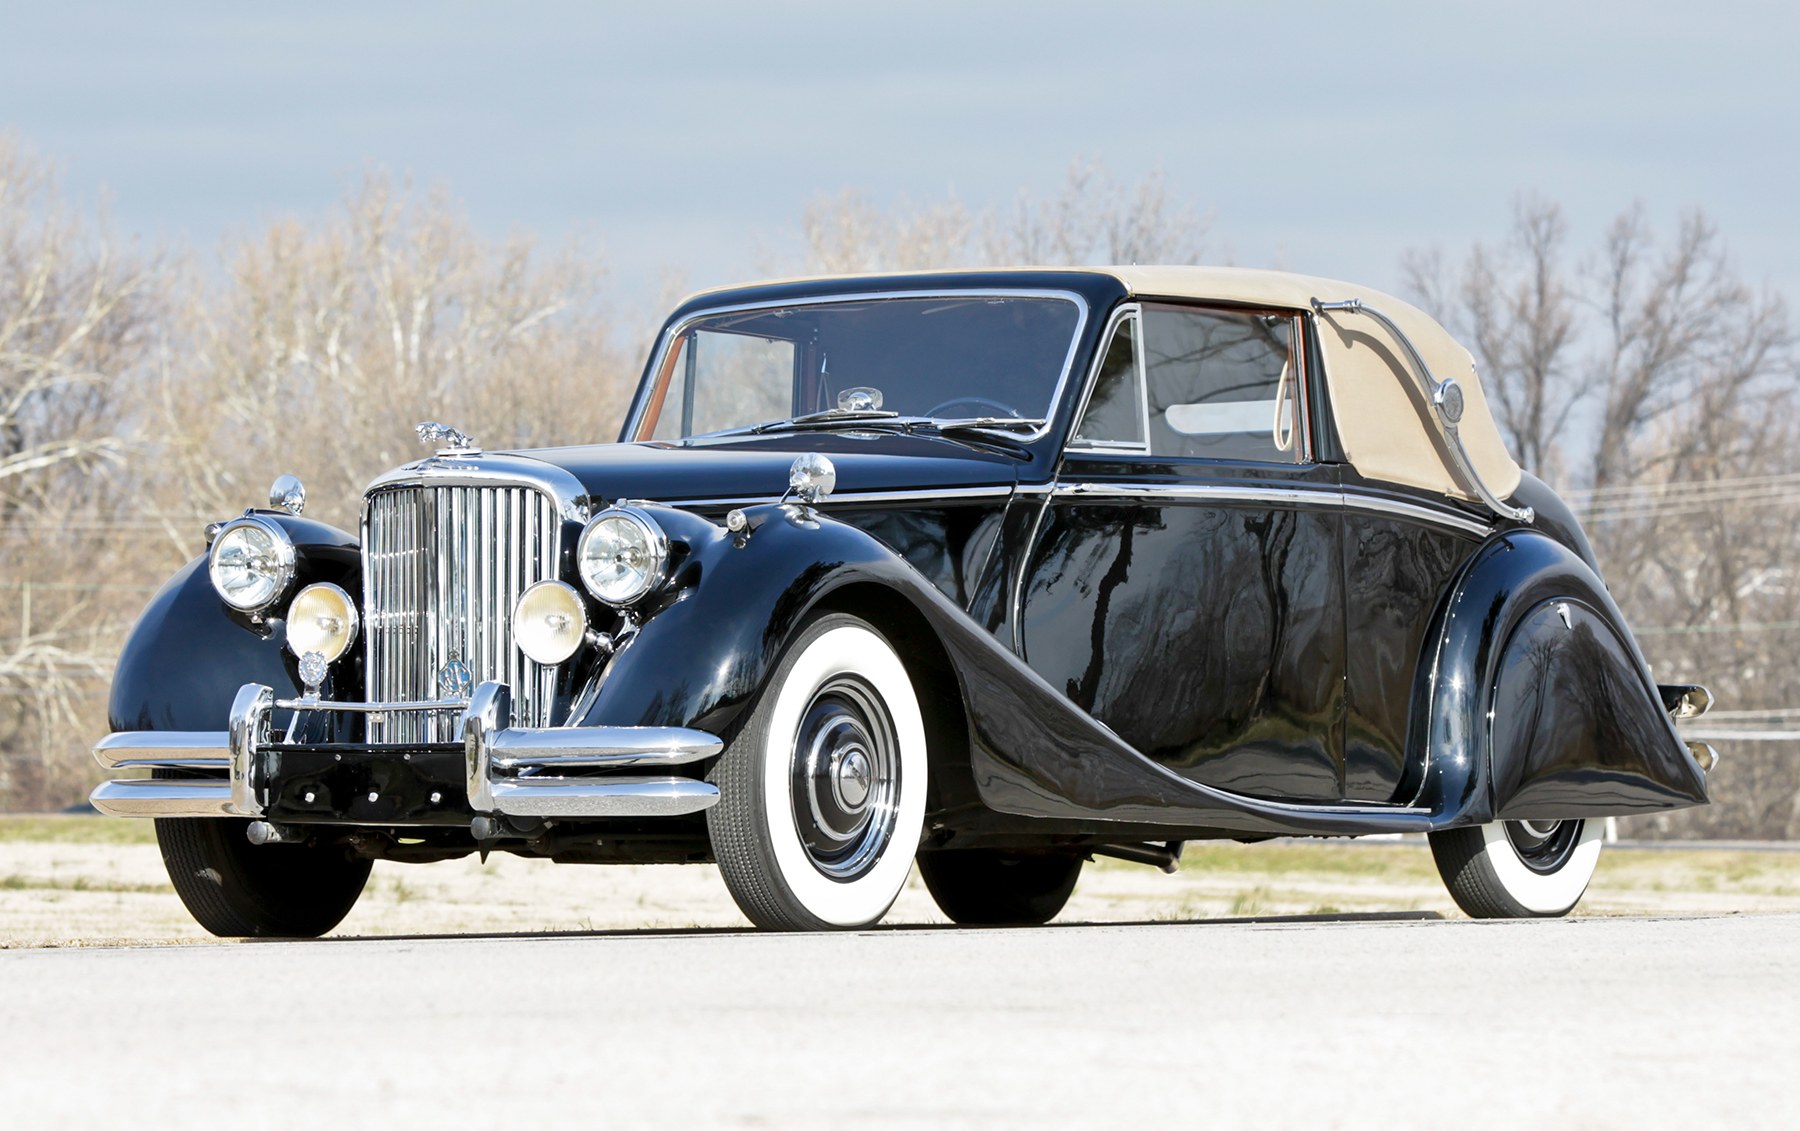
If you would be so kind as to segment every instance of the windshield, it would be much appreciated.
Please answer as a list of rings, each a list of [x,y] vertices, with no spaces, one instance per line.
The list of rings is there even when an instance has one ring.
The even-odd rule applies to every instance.
[[[1052,296],[939,296],[812,303],[701,316],[687,322],[657,369],[636,434],[638,439],[675,440],[697,435],[772,425],[830,426],[835,421],[865,424],[891,417],[1034,424],[1048,418],[1081,321],[1081,308],[1073,298]]]

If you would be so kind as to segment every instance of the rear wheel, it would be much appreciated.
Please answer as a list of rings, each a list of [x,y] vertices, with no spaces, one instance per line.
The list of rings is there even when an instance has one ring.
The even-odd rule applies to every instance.
[[[372,862],[333,845],[252,845],[247,838],[245,820],[165,818],[154,821],[158,843],[172,884],[189,912],[210,933],[224,937],[317,937],[335,927],[355,904],[371,871]]]
[[[745,726],[710,775],[722,797],[706,814],[714,855],[727,886],[742,912],[757,926],[785,931],[859,927],[877,922],[894,902],[910,869],[922,829],[927,781],[927,763],[922,715],[908,673],[889,643],[867,623],[846,614],[828,614],[807,625],[779,664]]]
[[[955,923],[967,925],[1036,925],[1046,923],[1063,909],[1075,886],[1084,863],[1081,856],[1023,853],[984,849],[934,851],[920,855],[918,865],[922,878],[939,908]]]
[[[1558,821],[1507,821],[1431,833],[1429,839],[1440,875],[1459,907],[1473,918],[1559,917],[1568,913],[1581,898],[1596,868],[1603,830],[1602,821],[1577,819]]]

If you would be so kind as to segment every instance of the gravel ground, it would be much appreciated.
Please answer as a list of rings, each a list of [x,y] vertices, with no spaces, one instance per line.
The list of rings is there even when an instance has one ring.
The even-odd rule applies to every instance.
[[[712,866],[575,866],[500,855],[424,865],[378,863],[362,900],[334,934],[341,936],[475,935],[736,927],[746,926]],[[1421,842],[1330,841],[1190,845],[1180,872],[1169,876],[1147,867],[1106,860],[1089,864],[1060,923],[1113,923],[1409,913],[1430,917],[1459,918]],[[211,939],[192,922],[169,886],[148,825],[93,818],[0,818],[0,947],[79,946],[200,942]],[[1714,849],[1613,845],[1603,855],[1600,871],[1577,913],[1584,916],[1671,915],[1800,912],[1800,851],[1768,851],[1769,846],[1743,845]],[[886,921],[891,924],[945,923],[915,874]]]

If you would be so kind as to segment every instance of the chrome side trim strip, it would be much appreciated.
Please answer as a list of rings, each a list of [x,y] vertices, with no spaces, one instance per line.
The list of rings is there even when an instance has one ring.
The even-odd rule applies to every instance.
[[[945,500],[950,501],[1001,498],[1011,495],[1015,489],[1011,484],[968,487],[949,487],[937,489],[916,489],[889,491],[836,492],[810,505],[827,510],[844,506]],[[741,496],[656,500],[657,504],[675,507],[748,506],[779,503],[785,496]]]
[[[1343,506],[1343,495],[1337,487],[1321,487],[1316,489],[1267,486],[1245,486],[1217,484],[1089,483],[1059,483],[1053,492],[1056,497],[1095,499],[1111,498],[1128,499],[1158,498],[1176,501],[1243,503],[1267,502],[1337,508]]]
[[[1389,498],[1345,491],[1342,502],[1346,509],[1381,513],[1415,521],[1428,525],[1447,527],[1484,538],[1493,532],[1492,524],[1463,514]]]
[[[1085,482],[1055,484],[1053,494],[1056,498],[1105,499],[1134,499],[1161,498],[1176,502],[1217,502],[1231,504],[1269,503],[1375,512],[1484,537],[1492,533],[1492,525],[1472,517],[1419,504],[1330,487],[1280,487],[1267,485]]]

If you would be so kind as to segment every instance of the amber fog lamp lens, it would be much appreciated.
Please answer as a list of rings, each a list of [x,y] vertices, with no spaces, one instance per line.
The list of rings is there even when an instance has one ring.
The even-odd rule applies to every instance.
[[[616,606],[630,604],[653,590],[663,579],[668,557],[667,539],[662,530],[647,514],[634,508],[613,507],[603,512],[592,521],[582,535],[578,549],[579,570],[584,585],[598,599]]]
[[[512,623],[515,642],[524,655],[541,664],[550,665],[562,663],[576,652],[584,639],[588,622],[583,599],[573,587],[563,582],[551,580],[539,582],[526,589],[515,606]]]
[[[334,662],[345,654],[354,642],[358,631],[359,617],[353,601],[343,589],[328,583],[317,583],[303,589],[289,606],[287,618],[287,640],[290,650],[300,657],[315,651],[328,662]]]
[[[227,524],[216,536],[209,552],[208,572],[211,582],[223,600],[238,610],[253,612],[267,608],[279,598],[293,579],[296,555],[292,541],[280,526],[262,519],[245,517]]]

